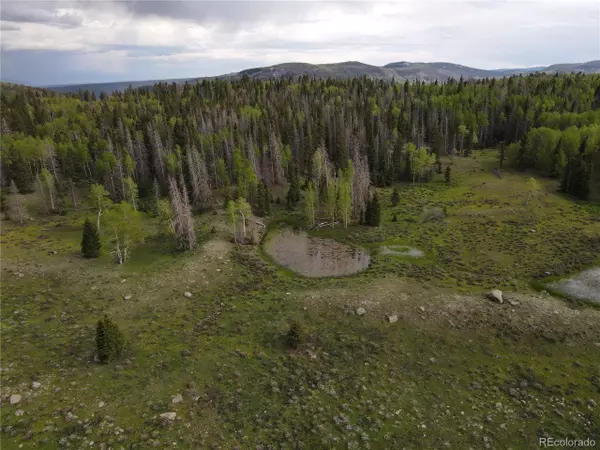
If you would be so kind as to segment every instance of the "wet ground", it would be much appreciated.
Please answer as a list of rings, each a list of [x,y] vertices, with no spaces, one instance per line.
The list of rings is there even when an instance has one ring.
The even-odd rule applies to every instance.
[[[557,282],[550,285],[553,289],[556,289],[565,294],[579,299],[595,301],[596,302],[600,302],[600,267],[585,270],[575,277]]]
[[[418,258],[425,256],[424,252],[418,249],[400,245],[391,245],[389,246],[383,246],[381,249],[381,254],[387,255],[402,256]]]

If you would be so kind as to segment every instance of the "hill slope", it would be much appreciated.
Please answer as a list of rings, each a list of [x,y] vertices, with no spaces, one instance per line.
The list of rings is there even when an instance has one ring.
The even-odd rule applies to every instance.
[[[320,78],[338,78],[342,79],[366,76],[375,79],[421,80],[426,82],[445,81],[449,78],[456,78],[475,79],[501,77],[535,72],[560,73],[580,72],[589,73],[600,73],[600,60],[582,63],[566,64],[558,64],[545,67],[503,69],[491,70],[480,69],[446,62],[423,63],[419,62],[393,62],[381,67],[370,65],[355,61],[317,65],[299,62],[284,63],[271,66],[251,68],[235,73],[221,75],[217,78],[238,79],[245,75],[253,79],[265,80],[283,77],[295,77],[303,75]],[[162,81],[179,83],[192,82],[203,79],[209,79],[218,77],[203,77],[197,78],[140,81],[54,86],[47,88],[60,92],[76,92],[80,90],[87,90],[97,95],[102,92],[107,93],[124,90],[130,86],[136,88],[153,85],[158,82]]]

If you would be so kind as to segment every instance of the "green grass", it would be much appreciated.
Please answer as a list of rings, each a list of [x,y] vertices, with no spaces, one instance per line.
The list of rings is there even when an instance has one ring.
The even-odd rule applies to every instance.
[[[504,174],[504,181],[478,169],[492,165],[492,157],[478,152],[476,159],[456,161],[457,183],[449,188],[438,180],[426,185],[400,187],[401,203],[390,208],[391,189],[379,191],[384,206],[382,226],[323,229],[314,234],[374,249],[382,245],[405,245],[427,251],[423,259],[407,259],[374,254],[373,267],[353,277],[308,279],[276,267],[259,247],[230,245],[224,213],[197,216],[199,248],[191,253],[176,253],[170,241],[151,237],[134,249],[130,263],[118,267],[108,253],[94,261],[79,256],[81,214],[42,219],[23,227],[2,223],[2,411],[2,448],[101,448],[224,448],[386,449],[391,448],[535,448],[539,436],[600,438],[600,410],[587,402],[600,397],[600,365],[596,343],[600,341],[600,310],[533,293],[529,285],[541,271],[562,269],[566,274],[593,262],[590,248],[600,232],[598,209],[554,194],[555,182],[544,180],[545,192],[532,211],[522,205],[527,174]],[[128,351],[121,361],[102,366],[93,362],[95,323],[105,311],[115,319],[127,337]],[[518,306],[492,304],[477,293],[491,286],[500,286],[522,303]],[[283,340],[292,319],[301,323],[306,337],[297,351],[287,349]],[[277,207],[268,226],[303,225],[300,212],[289,212]],[[424,206],[446,207],[450,215],[444,221],[419,223]],[[169,411],[177,412],[177,421],[164,425],[157,415]],[[9,405],[6,397],[17,392],[24,397],[18,405]],[[384,316],[397,313],[399,321],[390,325]],[[353,314],[358,305],[366,307],[365,317]],[[184,402],[172,405],[171,398],[180,393]],[[34,379],[42,384],[37,391],[30,386]]]

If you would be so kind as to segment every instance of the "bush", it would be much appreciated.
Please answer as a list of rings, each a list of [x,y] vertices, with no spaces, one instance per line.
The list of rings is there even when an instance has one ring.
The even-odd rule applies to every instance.
[[[391,198],[391,203],[392,207],[394,207],[398,205],[400,200],[399,195],[398,189],[395,187],[393,190]]]
[[[421,221],[422,223],[433,220],[443,220],[445,216],[444,212],[442,209],[438,208],[424,208],[424,211],[423,216]]]
[[[123,352],[125,345],[124,336],[115,323],[105,314],[103,318],[98,321],[96,332],[96,342],[98,358],[103,363],[108,363],[119,358]]]
[[[291,348],[297,348],[300,343],[301,343],[302,339],[302,331],[301,327],[299,323],[294,321],[290,324],[290,328],[288,332],[285,337],[286,345]]]
[[[95,224],[90,221],[86,217],[83,228],[83,235],[81,245],[81,249],[82,253],[85,258],[96,258],[100,256],[101,245],[100,238],[98,231]]]

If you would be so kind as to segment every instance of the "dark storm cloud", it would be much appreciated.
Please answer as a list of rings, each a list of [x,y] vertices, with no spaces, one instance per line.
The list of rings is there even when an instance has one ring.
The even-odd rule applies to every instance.
[[[1,23],[0,24],[0,31],[16,31],[20,30],[20,27],[17,25],[13,23],[7,22],[3,22]]]
[[[320,2],[302,1],[283,1],[279,2],[269,1],[180,1],[176,0],[164,1],[155,1],[137,0],[129,2],[120,2],[131,13],[138,16],[151,16],[189,21],[206,26],[217,26],[225,28],[232,28],[245,25],[253,25],[267,22],[272,24],[296,22],[307,20],[311,14],[323,7]],[[371,7],[365,2],[326,2],[326,6],[339,8],[348,11],[359,11]]]

